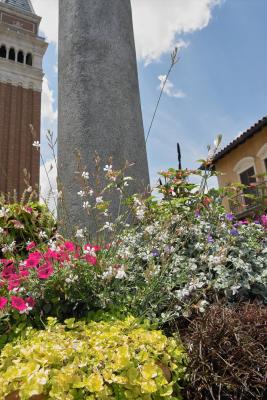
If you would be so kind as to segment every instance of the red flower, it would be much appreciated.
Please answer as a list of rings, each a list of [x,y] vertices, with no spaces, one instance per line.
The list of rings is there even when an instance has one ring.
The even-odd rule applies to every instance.
[[[11,299],[11,306],[15,309],[21,312],[25,311],[27,308],[27,306],[25,302],[22,298],[14,296],[12,296]]]
[[[36,243],[35,242],[31,242],[26,246],[26,250],[29,251],[33,248],[36,247]]]
[[[15,268],[12,261],[7,261],[9,262],[6,262],[1,274],[3,279],[7,279],[7,281],[10,277],[10,276],[16,272],[15,269]]]
[[[33,211],[33,209],[31,207],[25,206],[24,209],[27,213],[32,213]]]
[[[4,297],[0,297],[0,310],[1,310],[5,307],[8,302],[8,300]]]
[[[8,280],[8,290],[10,291],[19,287],[20,285],[20,276],[17,274],[14,274],[10,275],[10,276]]]
[[[65,242],[64,245],[65,249],[70,252],[74,252],[75,250],[75,244],[72,242]]]
[[[101,251],[101,247],[99,246],[94,246],[90,244],[86,244],[84,247],[84,250],[90,252],[95,253]]]
[[[44,264],[38,268],[38,277],[41,279],[47,279],[53,274],[54,270],[51,264],[47,263],[45,264]]]
[[[22,264],[19,268],[19,272],[21,277],[28,277],[29,275],[29,270],[24,266]]]
[[[34,299],[31,297],[29,297],[25,299],[26,304],[28,308],[32,308],[34,307],[36,303]]]
[[[86,261],[90,264],[92,265],[96,265],[97,262],[97,258],[89,254],[86,254],[85,257]]]
[[[34,253],[30,253],[28,258],[25,262],[26,267],[29,268],[36,268],[39,263],[42,256],[41,253],[37,252],[32,252]]]

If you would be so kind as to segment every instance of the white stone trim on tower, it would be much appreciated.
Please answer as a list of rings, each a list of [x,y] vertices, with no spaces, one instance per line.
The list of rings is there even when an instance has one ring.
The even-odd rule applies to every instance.
[[[43,72],[39,69],[33,67],[27,66],[29,65],[18,64],[12,61],[0,58],[0,82],[5,83],[9,83],[15,86],[21,86],[26,89],[32,89],[41,92],[42,88]]]

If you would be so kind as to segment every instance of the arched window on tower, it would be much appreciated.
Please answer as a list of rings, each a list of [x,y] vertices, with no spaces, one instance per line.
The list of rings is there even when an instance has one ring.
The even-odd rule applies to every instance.
[[[28,53],[26,57],[26,64],[32,66],[33,61],[32,60],[32,54],[30,53]]]
[[[23,51],[19,51],[18,53],[17,60],[18,62],[23,64],[24,62],[24,55]]]
[[[9,58],[8,56],[9,60],[15,61],[16,57],[15,51],[14,48],[10,48],[9,53]]]
[[[3,44],[0,48],[0,57],[2,58],[6,58],[7,52],[5,44],[4,46]]]

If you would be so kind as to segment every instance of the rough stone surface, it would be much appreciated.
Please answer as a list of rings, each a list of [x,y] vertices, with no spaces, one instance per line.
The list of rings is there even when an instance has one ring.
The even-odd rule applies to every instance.
[[[114,168],[121,168],[127,160],[136,164],[128,173],[135,179],[131,192],[141,192],[149,183],[148,167],[140,102],[135,48],[133,32],[130,0],[59,0],[59,123],[58,156],[59,181],[63,188],[64,194],[64,206],[68,214],[68,229],[78,225],[85,226],[85,217],[81,205],[81,199],[76,195],[81,186],[75,178],[76,164],[74,154],[76,149],[81,152],[83,163],[91,175],[94,170],[94,154],[96,150],[104,165],[111,155],[113,159]],[[112,209],[114,217],[117,212],[118,204],[116,200]],[[62,217],[62,209],[58,210]]]

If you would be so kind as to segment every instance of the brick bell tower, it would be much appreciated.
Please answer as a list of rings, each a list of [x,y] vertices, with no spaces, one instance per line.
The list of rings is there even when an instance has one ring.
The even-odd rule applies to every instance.
[[[25,189],[25,176],[23,172],[25,168],[30,176],[30,185],[35,189],[39,183],[39,152],[32,146],[33,142],[40,140],[41,96],[43,75],[42,62],[47,46],[46,41],[37,34],[41,18],[35,14],[30,0],[0,0],[0,193],[9,193],[13,194],[15,190],[19,199]],[[34,129],[34,136],[30,127],[32,125]]]

